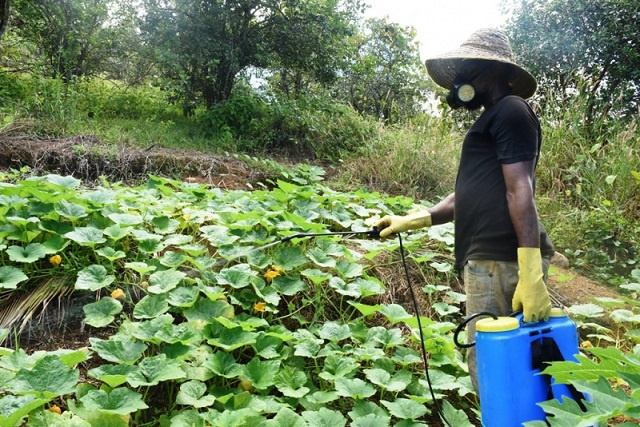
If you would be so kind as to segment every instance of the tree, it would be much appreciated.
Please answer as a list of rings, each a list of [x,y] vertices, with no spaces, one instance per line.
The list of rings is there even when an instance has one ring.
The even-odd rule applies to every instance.
[[[114,52],[109,47],[113,46],[115,22],[112,18],[112,14],[117,11],[120,3],[116,0],[15,0],[12,29],[21,37],[39,47],[45,63],[43,70],[48,75],[61,78],[67,82],[76,77],[95,74],[102,70],[102,66]]]
[[[359,0],[145,0],[146,12],[143,30],[147,43],[156,48],[157,55],[170,86],[184,102],[187,112],[195,106],[188,103],[202,99],[208,109],[228,99],[238,74],[251,67],[298,71],[303,71],[317,78],[330,77],[335,60],[338,41],[349,24],[351,5]]]
[[[507,28],[514,50],[525,66],[535,74],[543,85],[564,97],[568,92],[577,90],[588,99],[587,120],[591,122],[604,116],[627,117],[637,112],[640,101],[640,3],[636,0],[513,0],[513,12]]]
[[[8,25],[10,10],[10,0],[0,0],[0,40]]]
[[[354,39],[356,54],[349,67],[345,70],[345,74],[340,86],[338,96],[350,103],[357,111],[367,113],[389,122],[393,122],[404,116],[409,116],[421,110],[426,95],[427,81],[425,68],[420,59],[415,29],[392,23],[385,19],[370,19],[365,22],[364,30],[358,38]]]

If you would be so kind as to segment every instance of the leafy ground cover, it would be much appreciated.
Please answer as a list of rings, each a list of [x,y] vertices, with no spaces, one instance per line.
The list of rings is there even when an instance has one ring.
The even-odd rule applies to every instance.
[[[412,199],[362,191],[338,192],[323,184],[323,169],[302,165],[284,179],[268,182],[252,191],[222,189],[155,176],[137,187],[108,182],[88,187],[74,177],[53,174],[33,176],[14,172],[3,174],[0,184],[0,287],[5,295],[64,292],[94,297],[82,307],[82,320],[92,332],[88,347],[29,352],[17,345],[0,349],[0,425],[67,426],[169,425],[174,426],[324,426],[440,425],[421,361],[416,318],[403,306],[385,295],[403,280],[401,274],[380,276],[380,265],[398,265],[398,242],[360,238],[324,237],[281,241],[299,232],[360,231],[370,230],[371,219],[389,212],[403,212],[415,206]],[[569,402],[545,404],[558,425],[587,425],[617,417],[622,422],[638,416],[640,362],[635,330],[637,301],[631,296],[599,299],[598,304],[580,304],[571,309],[593,343],[580,366],[552,365],[557,380],[570,382],[595,397],[586,415]],[[452,333],[460,319],[464,295],[451,287],[452,227],[439,226],[408,236],[404,243],[412,266],[423,279],[418,285],[423,311],[422,323],[432,385],[449,423],[459,426],[478,424],[477,407],[461,352],[453,344]],[[613,323],[609,329],[596,322],[606,314]],[[626,288],[634,293],[640,285],[629,283]],[[617,342],[601,349],[618,332]],[[4,329],[1,336],[10,339],[11,331]]]

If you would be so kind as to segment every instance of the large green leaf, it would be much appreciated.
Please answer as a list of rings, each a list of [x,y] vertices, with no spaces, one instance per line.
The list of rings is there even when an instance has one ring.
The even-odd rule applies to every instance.
[[[92,349],[97,352],[102,359],[112,362],[119,363],[132,364],[142,357],[143,352],[147,349],[147,345],[130,337],[124,336],[111,336],[108,340],[104,340],[93,337],[88,338]]]
[[[26,263],[32,263],[43,257],[47,255],[47,251],[43,244],[37,243],[32,243],[24,247],[13,245],[8,247],[5,252],[8,254],[10,260],[15,262]]]
[[[321,328],[318,330],[318,334],[321,338],[335,342],[341,341],[347,339],[351,336],[351,332],[348,325],[342,324],[336,322],[330,321],[323,324]]]
[[[139,368],[135,366],[123,364],[119,364],[117,365],[102,365],[87,372],[88,376],[99,379],[108,385],[109,387],[114,388],[126,382],[126,376]]]
[[[397,418],[415,420],[425,415],[428,411],[425,405],[419,403],[413,400],[404,398],[399,398],[392,402],[381,399],[381,403],[388,409],[391,414]]]
[[[16,289],[18,284],[29,279],[20,269],[12,266],[2,266],[0,269],[0,288],[9,289]]]
[[[300,276],[295,276],[279,276],[274,278],[272,284],[273,288],[280,293],[284,295],[291,296],[301,292],[307,291],[308,287],[307,283],[301,280]]]
[[[322,378],[329,381],[334,381],[338,378],[343,377],[351,378],[360,366],[354,358],[340,355],[330,355],[325,360],[323,371],[318,375]]]
[[[304,372],[298,370],[289,366],[285,366],[275,377],[275,385],[280,392],[285,396],[295,398],[301,398],[307,394],[311,390],[305,386],[308,380]]]
[[[353,379],[342,377],[338,377],[335,381],[336,392],[339,396],[350,397],[356,399],[365,399],[372,396],[376,393],[376,389],[373,386],[358,378]]]
[[[282,268],[286,271],[292,270],[303,265],[309,261],[304,255],[301,250],[297,247],[285,247],[278,250],[274,259],[274,264],[278,267]]]
[[[14,379],[9,383],[8,388],[11,391],[18,394],[34,394],[38,397],[49,399],[66,394],[72,393],[79,379],[79,371],[70,369],[58,356],[51,355],[47,355],[37,361],[31,369],[24,368],[19,371]]]
[[[299,415],[289,408],[284,407],[278,411],[278,413],[271,419],[266,421],[265,426],[268,427],[308,427],[307,422]]]
[[[242,373],[242,366],[238,364],[232,355],[223,351],[218,351],[207,356],[203,366],[210,370],[217,375],[227,378],[234,378],[238,376]]]
[[[73,222],[81,218],[85,218],[88,214],[85,208],[81,205],[74,203],[69,202],[63,199],[55,205],[55,212],[61,216],[67,218],[72,222]]]
[[[176,398],[176,404],[187,405],[196,408],[209,407],[215,402],[215,396],[211,395],[205,395],[207,388],[206,384],[200,381],[189,381],[182,384]]]
[[[106,268],[101,265],[94,264],[81,270],[78,275],[75,285],[75,289],[80,290],[85,290],[96,291],[110,285],[115,280],[115,276],[108,274]]]
[[[156,295],[146,295],[139,301],[136,304],[133,311],[133,317],[137,319],[150,319],[155,318],[167,312],[170,308],[167,294],[160,294]]]
[[[0,398],[0,426],[12,427],[17,425],[21,425],[20,420],[34,410],[40,407],[49,401],[50,399],[37,398],[31,394],[29,395],[18,396],[8,395]]]
[[[122,304],[114,298],[106,297],[94,303],[87,304],[83,308],[85,315],[85,322],[90,325],[98,328],[103,327],[111,323],[115,319],[115,315],[120,313],[122,310]]]
[[[127,388],[115,388],[109,392],[102,390],[94,390],[90,391],[79,399],[86,409],[93,410],[104,413],[126,415],[136,411],[148,408],[142,399],[142,395]]]
[[[186,374],[182,368],[182,363],[177,360],[168,359],[164,353],[156,356],[146,357],[143,361],[139,363],[139,369],[127,375],[127,381],[132,387],[147,386],[151,386],[156,385],[163,381],[176,380],[185,378]]]
[[[302,417],[307,421],[309,427],[345,427],[347,420],[340,412],[334,410],[330,410],[326,408],[322,408],[317,411],[306,411],[302,413]]]
[[[182,280],[186,277],[186,273],[173,269],[166,270],[160,271],[151,274],[149,277],[149,283],[148,292],[155,294],[160,294],[168,292],[177,287]]]
[[[278,372],[280,365],[280,361],[276,360],[263,361],[258,358],[254,358],[244,366],[242,376],[249,380],[257,390],[264,390],[271,386],[273,386],[275,382],[275,377]]]
[[[373,383],[386,390],[393,392],[398,392],[402,391],[410,384],[413,377],[409,371],[402,370],[392,375],[384,369],[375,368],[373,369],[365,369],[364,372],[368,380]]]
[[[229,268],[225,268],[221,270],[217,278],[219,284],[228,285],[236,289],[239,289],[247,286],[251,283],[249,279],[257,273],[252,271],[250,265],[244,263],[235,265]]]
[[[94,227],[76,227],[73,231],[66,233],[64,236],[82,246],[94,247],[95,245],[100,244],[106,242],[106,239],[103,234],[102,230],[98,229]]]

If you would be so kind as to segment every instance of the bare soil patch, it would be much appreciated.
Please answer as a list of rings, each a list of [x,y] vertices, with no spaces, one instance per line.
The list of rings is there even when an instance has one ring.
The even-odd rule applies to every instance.
[[[11,168],[18,169],[24,166],[29,166],[35,174],[56,173],[63,175],[70,175],[83,180],[94,181],[105,175],[111,181],[122,181],[129,182],[142,179],[151,174],[167,176],[191,182],[205,183],[217,187],[228,189],[247,189],[248,184],[252,185],[265,179],[266,174],[232,157],[223,156],[192,150],[171,149],[159,147],[140,148],[106,145],[93,136],[76,136],[71,138],[55,139],[33,139],[22,137],[11,137],[0,140],[0,168]]]

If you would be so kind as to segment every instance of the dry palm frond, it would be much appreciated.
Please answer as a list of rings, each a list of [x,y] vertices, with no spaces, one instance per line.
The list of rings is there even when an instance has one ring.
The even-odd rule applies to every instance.
[[[4,293],[0,298],[0,328],[16,329],[17,334],[20,334],[39,310],[44,310],[55,299],[60,299],[73,293],[74,289],[74,282],[70,276],[59,276],[47,278],[38,284],[29,292],[12,291],[9,293]]]

